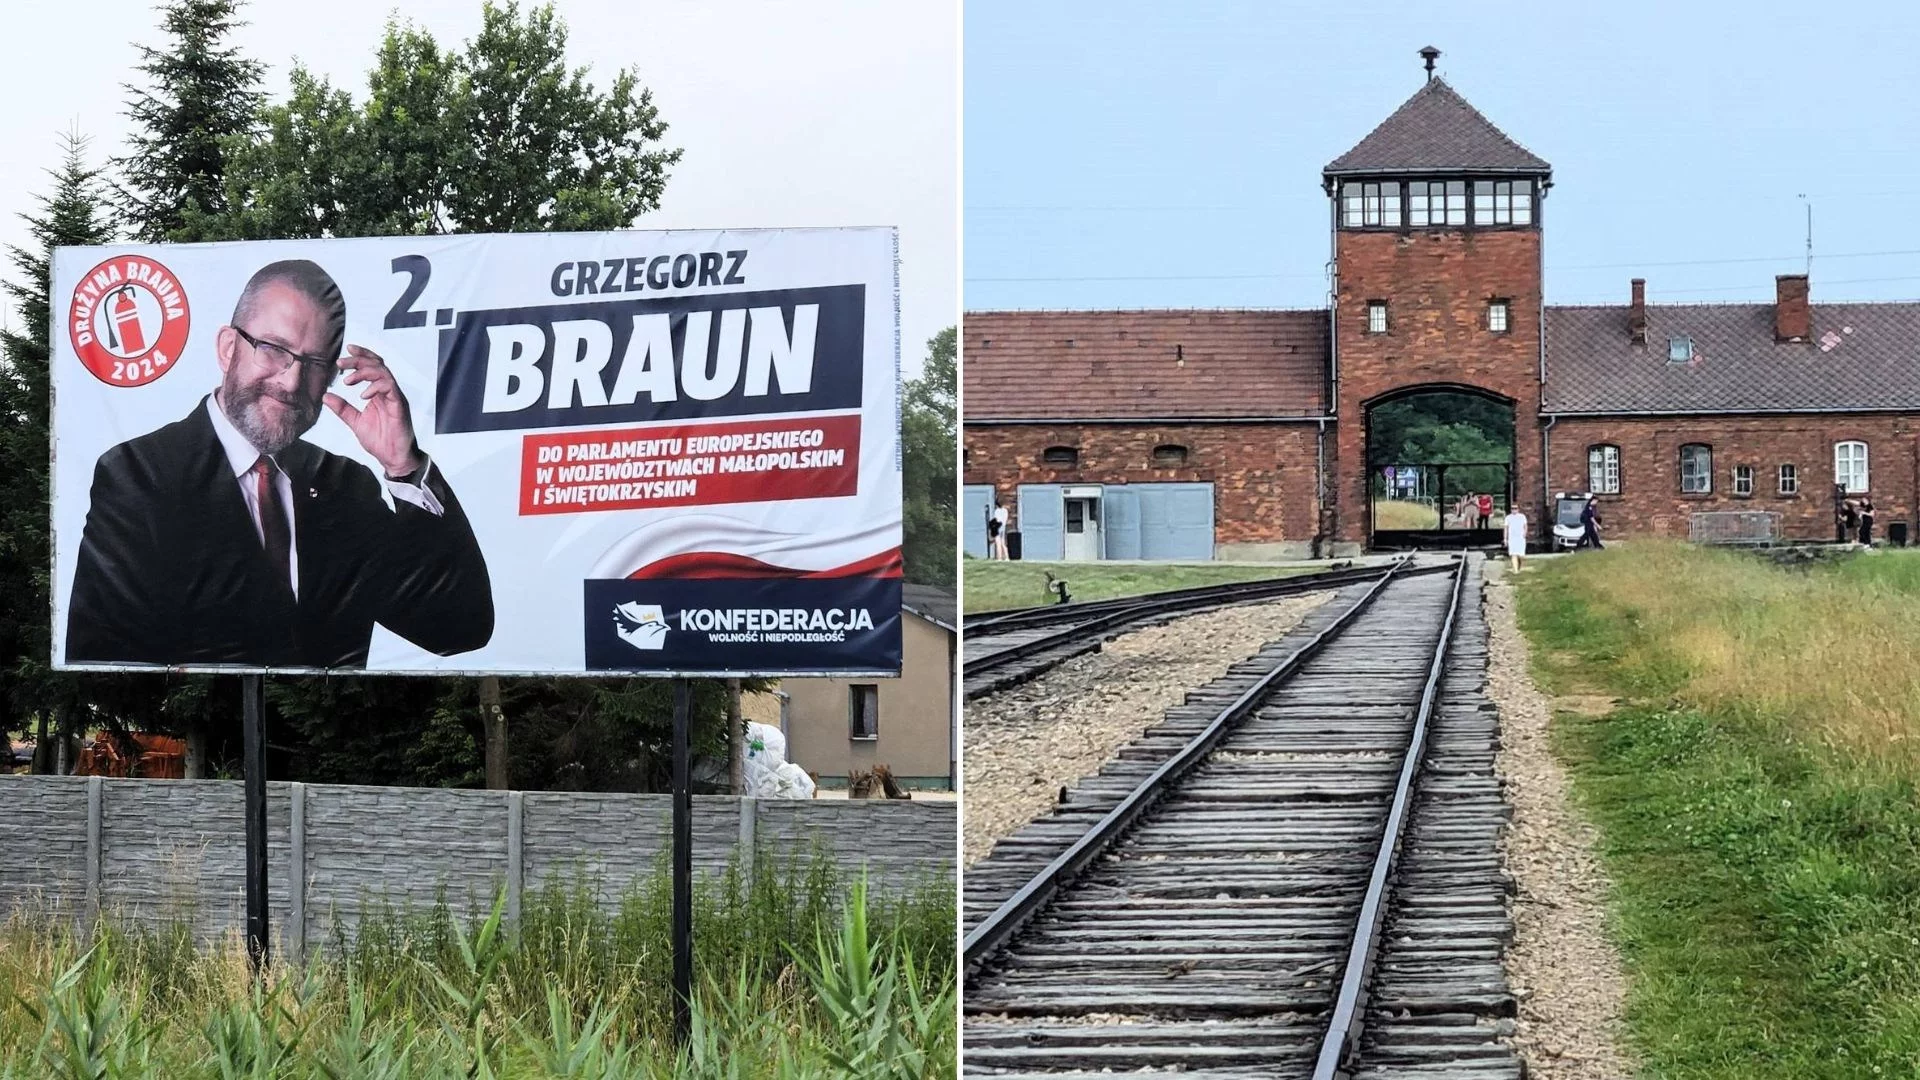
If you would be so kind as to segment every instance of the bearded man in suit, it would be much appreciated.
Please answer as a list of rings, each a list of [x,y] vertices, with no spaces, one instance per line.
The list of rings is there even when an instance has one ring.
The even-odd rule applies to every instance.
[[[345,304],[335,281],[313,261],[287,259],[254,273],[214,342],[222,382],[183,419],[109,449],[97,462],[68,612],[66,661],[316,668],[364,668],[375,622],[429,651],[445,656],[481,648],[493,635],[494,613],[487,567],[470,525],[446,480],[418,446],[405,397],[380,356],[355,344],[343,355]],[[303,440],[324,406],[341,419],[383,474]],[[328,388],[344,371],[343,385],[364,387],[358,407]]]

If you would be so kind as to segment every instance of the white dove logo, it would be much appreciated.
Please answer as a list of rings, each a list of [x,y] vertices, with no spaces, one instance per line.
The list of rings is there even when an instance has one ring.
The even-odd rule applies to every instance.
[[[663,649],[669,628],[660,605],[645,605],[633,602],[616,605],[613,612],[617,636],[637,650],[656,651]]]

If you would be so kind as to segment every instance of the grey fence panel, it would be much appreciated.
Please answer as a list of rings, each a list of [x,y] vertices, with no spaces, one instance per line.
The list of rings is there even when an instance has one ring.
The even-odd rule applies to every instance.
[[[671,845],[671,795],[605,794],[530,792],[526,794],[523,833],[524,876],[528,889],[537,889],[552,880],[569,880],[582,873],[612,902],[664,864]],[[696,796],[693,800],[693,862],[696,872],[718,873],[725,868],[739,838],[739,800],[725,796]]]
[[[451,910],[462,915],[488,911],[506,876],[508,794],[494,791],[307,785],[306,825],[308,941],[318,941],[337,918],[342,925],[352,925],[364,902],[427,908],[443,895]]]
[[[102,908],[108,915],[143,920],[188,922],[203,939],[244,924],[244,793],[241,784],[221,781],[143,780],[102,780]],[[272,925],[283,926],[287,917],[290,862],[290,813],[287,784],[271,784],[268,793],[269,912]]]
[[[957,811],[955,803],[882,800],[763,800],[757,805],[756,829],[760,850],[781,855],[806,852],[813,843],[825,844],[848,869],[865,866],[870,885],[881,890],[907,888],[941,875],[951,878],[956,845]]]
[[[87,786],[69,777],[8,777],[0,786],[0,916],[12,911],[43,909],[77,914],[85,898],[87,885]]]

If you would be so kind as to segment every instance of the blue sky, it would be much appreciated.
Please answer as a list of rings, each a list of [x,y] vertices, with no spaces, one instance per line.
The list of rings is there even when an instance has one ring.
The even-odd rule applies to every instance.
[[[1329,221],[1319,171],[1393,111],[1424,81],[1418,48],[1440,47],[1439,73],[1505,132],[1554,165],[1554,185],[1545,203],[1547,295],[1551,303],[1625,302],[1631,276],[1647,277],[1649,300],[1690,303],[1771,300],[1774,275],[1803,269],[1808,200],[1814,216],[1814,302],[1920,298],[1920,60],[1920,6],[1852,4],[1538,4],[1022,3],[970,0],[965,5],[964,279],[966,308],[1313,307],[1325,304]]]

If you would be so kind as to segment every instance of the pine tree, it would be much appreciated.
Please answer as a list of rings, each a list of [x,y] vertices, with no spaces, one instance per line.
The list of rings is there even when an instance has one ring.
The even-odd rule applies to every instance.
[[[0,699],[10,724],[29,724],[72,702],[74,681],[50,671],[50,586],[51,568],[49,489],[50,328],[55,299],[51,294],[51,259],[55,246],[100,244],[115,241],[101,169],[87,164],[87,139],[73,132],[63,136],[63,160],[53,177],[52,193],[37,197],[38,211],[23,214],[32,243],[7,248],[14,273],[3,286],[20,320],[0,334]]]
[[[162,27],[170,40],[165,48],[138,46],[143,60],[136,68],[149,76],[150,89],[126,86],[131,96],[126,114],[134,123],[130,153],[114,162],[122,176],[132,234],[139,240],[154,242],[204,239],[195,218],[224,213],[228,140],[257,131],[263,98],[257,89],[264,67],[226,43],[233,31],[244,24],[236,19],[243,0],[177,0],[165,9]]]

